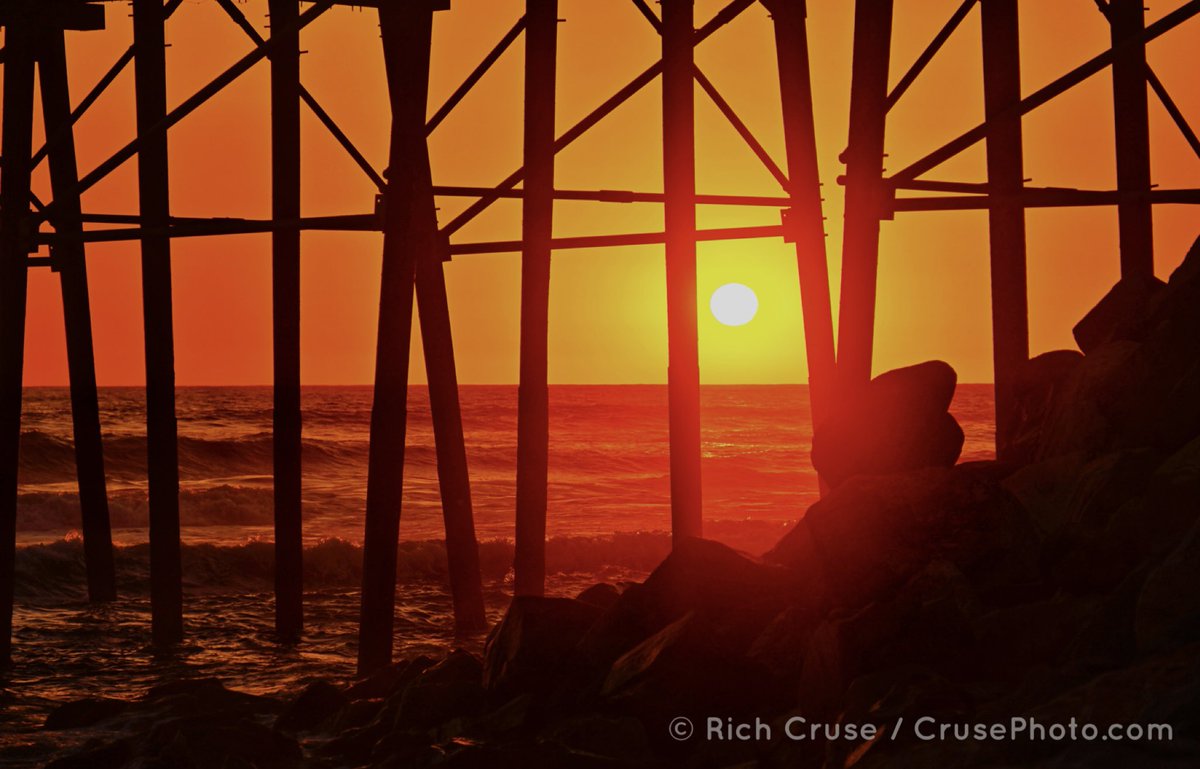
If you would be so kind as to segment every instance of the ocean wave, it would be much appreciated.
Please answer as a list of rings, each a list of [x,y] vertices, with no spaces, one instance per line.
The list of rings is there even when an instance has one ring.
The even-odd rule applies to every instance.
[[[178,442],[180,475],[184,480],[271,474],[273,467],[273,437],[268,431],[238,437],[206,438],[181,435]],[[69,440],[38,430],[22,432],[21,441],[20,481],[24,484],[70,483],[76,477],[74,448]],[[307,468],[314,470],[343,470],[366,467],[368,444],[366,440],[333,440],[306,438],[303,442],[303,460]],[[145,436],[118,435],[106,437],[104,441],[105,470],[109,477],[120,482],[144,479],[147,471],[147,446]],[[407,449],[410,462],[433,465],[436,456],[433,446],[411,445]]]
[[[215,593],[253,594],[266,593],[273,589],[274,544],[270,541],[254,540],[240,545],[186,544],[182,546],[182,568],[185,592],[192,594]],[[638,532],[599,537],[559,537],[548,539],[546,550],[548,574],[600,574],[610,570],[647,573],[665,557],[671,547],[669,534]],[[78,601],[86,597],[85,567],[82,543],[76,536],[51,543],[19,547],[16,556],[16,598],[23,603],[38,605]],[[345,539],[332,538],[304,549],[305,589],[309,590],[356,589],[361,579],[362,547]],[[397,582],[448,582],[444,541],[437,540],[402,542],[398,548]],[[149,544],[115,547],[118,590],[122,595],[145,596],[149,590]],[[498,582],[509,576],[513,557],[513,543],[506,540],[485,540],[478,545],[483,579]]]
[[[229,526],[270,524],[273,519],[273,494],[270,488],[221,485],[202,489],[185,489],[180,492],[180,519],[183,526]],[[17,529],[24,532],[55,531],[78,528],[80,524],[80,505],[78,495],[70,492],[51,492],[35,491],[20,494],[18,498]],[[109,494],[110,525],[114,528],[145,528],[148,524],[148,501],[144,490],[119,490]]]

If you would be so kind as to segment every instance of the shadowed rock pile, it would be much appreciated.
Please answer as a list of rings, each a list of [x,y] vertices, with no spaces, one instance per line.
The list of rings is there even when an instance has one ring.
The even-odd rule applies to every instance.
[[[1083,353],[1053,352],[1030,361],[1021,379],[1021,425],[1011,449],[1017,461],[954,464],[962,434],[943,417],[954,388],[953,372],[936,363],[881,377],[873,382],[875,445],[856,458],[836,428],[825,432],[823,471],[833,487],[762,560],[704,540],[685,541],[641,585],[594,587],[577,598],[517,598],[490,637],[483,658],[459,650],[438,661],[421,657],[391,666],[347,689],[315,683],[285,706],[211,714],[193,710],[135,721],[160,699],[137,704],[76,703],[51,716],[57,726],[124,723],[131,736],[89,750],[100,759],[66,758],[56,768],[80,766],[679,767],[797,768],[888,767],[1195,767],[1200,762],[1200,295],[1200,248],[1195,248],[1167,283],[1117,287],[1075,330]],[[1014,716],[1052,724],[1170,724],[1173,740],[918,740],[910,725],[921,716],[957,724],[1008,724]],[[878,739],[786,738],[783,725],[793,716],[834,725],[876,723],[886,730]],[[748,741],[705,739],[709,718],[765,723]],[[192,749],[232,756],[224,763],[184,762],[179,756]]]

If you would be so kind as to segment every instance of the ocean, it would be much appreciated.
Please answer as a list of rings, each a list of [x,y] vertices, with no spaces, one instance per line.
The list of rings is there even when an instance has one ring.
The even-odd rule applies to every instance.
[[[152,685],[184,675],[221,677],[235,688],[257,693],[275,693],[318,678],[343,680],[353,673],[371,396],[370,387],[310,387],[303,390],[306,634],[299,646],[283,646],[273,641],[271,445],[271,391],[264,387],[180,388],[178,397],[186,641],[173,655],[159,656],[149,647],[149,612],[144,392],[139,388],[103,388],[100,399],[120,599],[94,608],[86,600],[68,394],[64,388],[27,388],[25,395],[19,498],[14,670],[0,675],[0,764],[18,766],[71,739],[35,730],[55,703],[86,696],[137,697]],[[593,583],[642,579],[669,550],[669,496],[666,387],[630,386],[552,386],[548,535],[548,593],[571,596]],[[819,495],[808,454],[811,437],[806,386],[705,386],[702,392],[705,535],[756,555],[770,547]],[[411,388],[396,613],[396,657],[441,653],[456,644],[478,649],[483,639],[455,639],[446,576],[432,427],[426,388]],[[488,613],[498,619],[510,595],[515,483],[517,390],[512,386],[463,386],[461,400]],[[991,458],[993,437],[991,385],[960,385],[952,409],[966,432],[963,460]]]

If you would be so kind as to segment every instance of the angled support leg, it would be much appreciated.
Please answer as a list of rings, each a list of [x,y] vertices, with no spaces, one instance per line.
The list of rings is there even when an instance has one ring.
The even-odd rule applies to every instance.
[[[407,398],[416,266],[423,254],[437,253],[437,226],[429,177],[425,129],[433,5],[428,2],[381,4],[379,13],[392,115],[387,188],[384,194],[384,241],[374,395],[371,419],[358,660],[358,672],[363,675],[390,663],[393,637],[397,550],[403,486]]]
[[[89,598],[93,602],[111,601],[116,597],[115,575],[98,400],[85,248],[83,241],[66,239],[55,247],[54,262],[60,278],[66,338],[74,440]],[[54,226],[58,234],[81,233],[82,227],[75,145],[72,125],[64,35],[61,30],[45,30],[40,38],[39,71],[44,122],[47,135],[60,137],[49,150],[49,166],[54,199]]]
[[[443,264],[437,251],[420,255],[416,275],[416,290],[435,439],[439,482],[446,538],[447,561],[457,634],[468,635],[483,631],[487,627],[478,550],[472,507],[471,493]]]
[[[810,387],[812,422],[818,425],[830,406],[835,377],[835,347],[816,138],[804,0],[776,0],[768,4],[774,23],[791,203],[788,216],[797,259]]]

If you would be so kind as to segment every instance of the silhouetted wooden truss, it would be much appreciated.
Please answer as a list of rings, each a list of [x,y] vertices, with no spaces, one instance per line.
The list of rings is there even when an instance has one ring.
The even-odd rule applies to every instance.
[[[86,244],[120,240],[141,242],[146,346],[152,620],[154,642],[170,646],[183,636],[170,265],[171,241],[180,237],[272,232],[275,394],[276,619],[281,638],[294,639],[302,632],[299,290],[300,232],[314,230],[382,232],[384,256],[367,496],[359,666],[365,672],[390,660],[413,300],[416,294],[428,371],[456,621],[461,631],[478,631],[485,621],[442,261],[460,254],[522,253],[521,372],[518,431],[516,593],[535,595],[543,592],[547,441],[546,339],[550,257],[553,250],[664,243],[667,263],[672,522],[676,538],[701,534],[699,388],[695,303],[697,241],[778,237],[795,244],[815,419],[870,378],[880,222],[908,210],[987,209],[990,217],[998,444],[1002,454],[1012,414],[1011,376],[1028,357],[1024,210],[1036,207],[1115,205],[1119,209],[1122,277],[1135,280],[1154,275],[1150,208],[1157,203],[1200,203],[1200,189],[1156,190],[1150,180],[1147,93],[1151,88],[1199,156],[1200,141],[1146,61],[1145,45],[1200,13],[1200,0],[1192,0],[1146,27],[1141,0],[1094,0],[1111,24],[1113,47],[1028,96],[1019,90],[1017,0],[965,0],[906,72],[888,89],[894,0],[856,0],[849,142],[844,156],[846,200],[837,366],[814,133],[804,0],[762,0],[774,22],[787,160],[781,168],[693,60],[693,49],[756,2],[736,0],[696,28],[691,0],[660,0],[662,18],[643,0],[630,2],[662,36],[663,56],[576,124],[557,134],[554,119],[558,0],[536,0],[431,118],[426,104],[432,18],[449,0],[355,2],[270,0],[271,38],[263,39],[232,0],[215,0],[255,47],[174,109],[167,110],[163,28],[182,0],[133,0],[133,43],[77,104],[70,103],[63,31],[103,29],[104,3],[85,0],[0,0],[0,23],[5,29],[0,206],[0,663],[10,657],[27,269],[48,266],[61,275],[89,594],[95,602],[116,598],[94,367],[85,257]],[[188,218],[170,216],[167,131],[264,59],[270,63],[273,205],[270,219]],[[388,170],[380,173],[299,81],[299,33],[335,5],[377,8],[393,113]],[[521,35],[526,38],[524,166],[493,186],[450,187],[433,184],[426,139]],[[1109,66],[1113,69],[1119,189],[1105,191],[1027,187],[1022,176],[1021,117]],[[883,175],[886,116],[975,6],[981,5],[986,121],[896,173]],[[554,157],[655,79],[663,80],[664,190],[655,192],[555,189]],[[312,112],[380,191],[373,210],[350,216],[303,217],[299,197],[301,103]],[[694,165],[694,83],[699,85],[781,187],[779,196],[697,195]],[[131,62],[135,68],[137,136],[105,161],[81,176],[75,160],[74,125]],[[664,231],[553,238],[551,228],[554,200],[663,204]],[[137,154],[139,211],[132,215],[86,213],[80,196]],[[512,241],[464,242],[453,239],[462,227],[504,197],[522,199],[523,237]],[[781,211],[780,225],[697,230],[696,204],[775,207]],[[923,175],[977,143],[987,143],[986,183],[932,181]],[[40,82],[47,142],[34,152],[31,133],[35,71]],[[31,171],[48,158],[54,200],[42,202],[30,192]],[[436,196],[470,197],[474,202],[445,225],[437,222]]]

